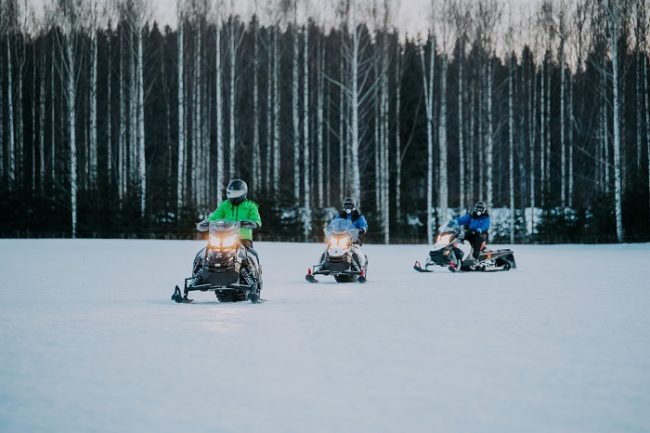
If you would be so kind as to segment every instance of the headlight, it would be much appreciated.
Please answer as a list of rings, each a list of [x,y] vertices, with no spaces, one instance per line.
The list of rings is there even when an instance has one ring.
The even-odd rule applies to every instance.
[[[345,247],[350,245],[351,243],[351,237],[349,236],[342,236],[340,237],[331,237],[328,242],[330,247]]]
[[[221,242],[219,237],[215,235],[209,235],[209,245],[212,247],[216,248],[220,248],[221,246]]]
[[[227,237],[223,238],[219,236],[215,235],[209,235],[209,244],[212,248],[223,249],[232,249],[236,247],[238,238],[237,235],[231,235]]]
[[[447,244],[449,243],[451,239],[451,235],[449,234],[445,234],[443,235],[439,235],[437,241],[437,242],[441,243],[445,243]]]
[[[235,248],[237,241],[237,235],[231,235],[231,236],[224,238],[222,242],[222,247],[225,249]]]

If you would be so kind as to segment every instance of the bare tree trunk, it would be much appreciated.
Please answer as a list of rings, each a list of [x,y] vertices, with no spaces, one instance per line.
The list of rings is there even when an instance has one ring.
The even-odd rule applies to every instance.
[[[299,34],[296,20],[294,22],[292,30],[293,34],[292,83],[291,89],[292,91],[292,110],[293,132],[293,165],[294,195],[295,204],[300,202],[300,141],[300,134],[299,130],[300,126],[299,109]]]
[[[383,60],[381,80],[382,110],[381,122],[382,128],[382,167],[383,171],[382,178],[382,198],[381,205],[383,206],[384,238],[384,243],[389,245],[390,239],[390,171],[389,148],[389,109],[388,68],[389,63],[388,40],[388,28],[385,24],[382,36],[382,58]]]
[[[230,101],[229,106],[229,177],[232,179],[235,175],[236,165],[235,167],[236,146],[235,123],[235,93],[236,59],[234,17],[231,16],[230,21],[230,38],[229,42],[230,64],[230,75],[229,79],[230,83],[229,90]]]
[[[619,73],[618,44],[618,40],[620,32],[620,23],[621,19],[619,7],[616,1],[613,1],[610,13],[611,26],[610,47],[612,58],[613,109],[613,137],[615,189],[615,213],[617,241],[623,243],[624,233],[622,219],[622,190],[621,167],[621,147],[620,118]]]
[[[560,202],[563,208],[567,206],[567,191],[568,185],[567,176],[566,143],[564,138],[566,127],[564,120],[565,114],[566,113],[565,102],[566,75],[564,65],[564,40],[563,37],[560,41],[560,154],[561,152],[560,161],[562,167],[560,171],[560,175],[561,179],[560,186],[562,190],[560,194]]]
[[[574,141],[574,134],[575,120],[574,116],[573,93],[574,92],[573,85],[573,79],[570,77],[568,85],[569,87],[569,113],[568,117],[569,121],[568,140],[568,153],[569,151],[568,160],[568,206],[573,209],[574,185],[574,159],[573,155]]]
[[[551,173],[550,169],[551,153],[551,103],[551,77],[552,73],[550,64],[547,69],[546,98],[545,96],[546,104],[546,122],[545,153],[546,151],[545,160],[545,174],[546,174],[544,186],[545,191],[550,195],[551,187]]]
[[[252,145],[253,165],[253,185],[255,190],[262,191],[262,186],[261,177],[262,173],[261,162],[260,135],[260,120],[259,97],[259,54],[258,31],[257,17],[254,18],[252,33],[253,43],[253,141]]]
[[[439,175],[439,192],[438,196],[440,212],[440,221],[443,222],[447,220],[448,199],[448,188],[447,145],[447,79],[448,59],[446,53],[442,53],[441,58],[440,85],[440,108],[439,112],[440,120],[438,126],[439,163],[438,167]],[[432,92],[433,87],[429,88]]]
[[[223,99],[222,98],[223,87],[222,80],[223,73],[222,69],[221,48],[221,29],[220,22],[218,19],[215,30],[215,112],[217,159],[216,187],[217,191],[216,195],[218,200],[222,198],[225,185],[225,162],[224,139]]]
[[[136,62],[137,80],[137,102],[138,135],[139,158],[140,214],[143,219],[146,211],[146,185],[147,181],[146,172],[145,141],[144,118],[144,89],[143,50],[143,43],[142,28],[138,26],[136,29],[137,58]]]
[[[309,30],[306,25],[303,29],[304,44],[303,67],[303,159],[303,166],[304,176],[303,180],[304,186],[304,205],[303,230],[305,241],[309,240],[309,236],[311,231],[312,220],[311,203],[311,168],[310,145],[309,116]]]
[[[402,159],[401,130],[400,126],[401,122],[401,100],[402,54],[402,44],[398,41],[396,44],[395,71],[395,127],[394,131],[395,135],[395,150],[394,154],[395,168],[395,183],[394,187],[395,195],[395,220],[400,227],[401,217],[401,181]]]
[[[71,234],[72,238],[76,238],[77,224],[77,163],[76,132],[76,111],[75,107],[76,95],[76,89],[75,80],[76,76],[75,67],[75,58],[73,45],[75,36],[71,31],[66,37],[66,56],[67,74],[66,81],[67,117],[69,154],[70,192],[71,214]]]
[[[55,73],[54,68],[55,57],[51,52],[50,57],[50,127],[51,140],[50,147],[50,167],[51,175],[50,180],[53,186],[56,175],[56,136],[55,115],[56,111],[55,96],[54,77]]]
[[[273,190],[272,185],[273,142],[273,107],[274,103],[273,98],[272,67],[273,63],[273,51],[272,49],[274,28],[272,27],[268,29],[267,54],[267,84],[266,107],[266,139],[265,158],[266,164],[264,168],[264,190],[267,194]]]
[[[546,59],[542,60],[540,75],[541,88],[539,94],[539,165],[540,173],[539,178],[541,185],[541,191],[540,200],[543,207],[544,205],[544,189],[546,186],[546,153],[545,149],[546,139],[546,105],[545,101],[546,97]]]
[[[12,35],[7,33],[6,40],[6,50],[7,72],[7,93],[8,127],[8,188],[10,191],[14,189],[16,181],[16,159],[14,123],[13,82],[12,84],[13,66],[13,62],[11,54],[11,43]]]
[[[89,145],[90,175],[90,189],[97,189],[97,166],[98,162],[97,151],[97,34],[93,28],[90,38],[90,56],[91,60],[90,71],[90,111],[89,115],[90,129]]]
[[[39,188],[42,195],[44,193],[45,181],[45,129],[46,97],[46,88],[45,84],[46,76],[45,70],[46,66],[46,59],[45,52],[41,46],[40,54],[39,93],[38,130],[39,166]],[[2,141],[0,138],[0,147]],[[0,165],[2,160],[0,156]]]
[[[345,125],[347,108],[345,103],[346,99],[346,96],[343,88],[341,86],[339,93],[339,178],[339,195],[340,197],[347,193],[344,188],[346,184],[346,155],[344,150],[346,146],[345,137],[346,132]],[[343,57],[341,57],[340,64],[340,71],[342,78],[344,75],[344,64]]]
[[[535,169],[536,165],[535,158],[535,146],[537,110],[536,71],[535,65],[531,62],[531,68],[529,82],[529,91],[530,95],[529,102],[529,123],[530,127],[529,134],[529,150],[530,184],[530,202],[531,214],[530,218],[531,230],[531,235],[533,235],[535,231],[535,218],[536,196],[536,184]]]
[[[458,110],[458,130],[457,128],[458,138],[459,166],[459,205],[460,209],[464,209],[466,205],[465,168],[464,141],[464,123],[463,108],[464,89],[463,85],[464,54],[464,45],[461,43],[458,61],[458,93],[457,98]]]
[[[433,88],[435,69],[435,45],[434,40],[430,39],[431,50],[428,69],[425,60],[425,46],[420,46],[420,52],[423,75],[423,83],[427,123],[427,216],[427,240],[428,244],[433,244],[433,220],[432,216],[433,206],[433,110]]]
[[[514,182],[514,69],[515,55],[512,53],[509,60],[508,91],[509,128],[509,153],[508,161],[509,183],[510,221],[510,243],[514,245],[515,239],[515,222],[516,224],[515,211]]]
[[[476,105],[477,103],[476,91],[475,90],[476,86],[470,86],[470,92],[469,129],[470,133],[469,152],[468,160],[469,186],[467,194],[470,199],[474,197],[476,177],[475,176],[475,162],[476,154],[475,150],[477,137],[475,132],[477,109]]]
[[[602,133],[601,133],[604,156],[605,160],[603,164],[605,171],[605,192],[609,192],[611,183],[609,173],[609,122],[607,118],[607,108],[608,102],[607,89],[607,63],[604,61],[601,77],[602,75],[603,84],[601,88],[603,96],[601,114],[602,112]]]
[[[361,30],[356,25],[352,32],[352,43],[350,73],[351,85],[351,96],[350,100],[351,118],[350,126],[351,140],[350,144],[352,177],[352,194],[359,202],[361,201],[360,182],[359,151],[360,144],[359,129],[359,103],[360,103],[358,82],[359,76],[360,38],[359,33]],[[352,7],[354,19],[351,22],[356,23],[356,13],[354,6]]]
[[[24,52],[22,54],[23,58],[21,58],[19,54],[16,58],[17,71],[16,76],[17,81],[16,104],[16,149],[16,165],[15,170],[17,182],[21,185],[23,185],[24,179],[24,174],[21,168],[24,162],[24,153],[25,147],[24,132],[23,99],[23,88],[24,60]],[[24,51],[23,43],[19,37],[18,48],[19,50]]]
[[[487,194],[487,200],[488,206],[492,206],[494,204],[493,189],[494,184],[493,175],[493,150],[494,146],[493,119],[493,78],[492,59],[489,59],[487,69],[487,139],[485,160],[486,170]]]
[[[106,158],[107,166],[106,170],[107,178],[107,183],[110,189],[113,184],[113,178],[112,173],[113,169],[112,140],[112,57],[111,44],[112,32],[109,26],[107,33],[107,60],[108,64],[107,69],[107,80],[106,84],[107,90],[107,109],[106,132],[106,142],[107,160]]]
[[[323,117],[324,113],[324,51],[322,47],[321,39],[319,38],[317,53],[318,65],[317,109],[317,129],[316,133],[317,145],[317,160],[316,164],[317,168],[317,191],[318,207],[324,207],[324,171],[323,167],[324,159],[324,139],[323,135],[324,123]]]
[[[185,160],[185,100],[184,77],[184,18],[179,15],[178,33],[177,40],[177,78],[178,82],[177,86],[178,134],[178,152],[177,157],[178,161],[177,170],[177,201],[176,205],[177,211],[177,217],[180,218],[180,214],[184,204],[185,196],[185,169],[186,165]],[[217,50],[217,60],[219,57],[219,51]],[[217,135],[217,141],[219,138],[219,129]],[[217,99],[219,96],[219,92],[217,92]],[[216,73],[219,74],[218,68]]]
[[[280,98],[281,96],[279,90],[279,58],[277,36],[278,31],[274,28],[273,33],[273,93],[274,97],[273,106],[273,190],[276,199],[280,191],[279,190],[279,185],[281,169],[281,159],[280,136],[279,124],[280,116]]]
[[[650,61],[647,56],[647,51],[644,56],[644,73],[643,71],[644,78],[643,80],[645,88],[644,89],[645,114],[646,138],[646,151],[648,162],[648,177],[649,215],[650,213],[650,103],[649,92],[650,94],[648,75],[648,62]]]
[[[121,208],[125,192],[126,151],[126,103],[124,95],[124,79],[125,75],[124,70],[123,28],[118,30],[119,46],[119,75],[118,79],[119,89],[119,130],[118,139],[117,172],[118,196]]]

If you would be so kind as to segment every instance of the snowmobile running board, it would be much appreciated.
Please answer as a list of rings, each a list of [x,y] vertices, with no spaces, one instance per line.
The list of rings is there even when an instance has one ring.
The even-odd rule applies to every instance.
[[[178,303],[190,303],[194,300],[187,297],[188,293],[192,291],[217,291],[221,292],[236,291],[250,291],[253,289],[249,285],[237,283],[230,284],[229,286],[218,286],[210,284],[202,284],[194,286],[188,286],[186,283],[194,278],[186,278],[185,281],[184,293],[182,295],[179,287],[175,285],[175,289],[171,297],[172,300]]]
[[[416,271],[424,273],[431,273],[434,271],[427,269],[429,268],[422,268],[420,262],[418,261],[416,261],[413,267]]]

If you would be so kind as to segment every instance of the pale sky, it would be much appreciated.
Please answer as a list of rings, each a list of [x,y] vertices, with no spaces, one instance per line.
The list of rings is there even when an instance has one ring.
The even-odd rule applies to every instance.
[[[394,0],[392,4],[393,12],[393,24],[398,26],[402,33],[414,35],[420,32],[426,32],[428,21],[431,15],[430,8],[431,0]],[[176,0],[148,0],[152,10],[152,17],[161,24],[168,24],[175,28],[176,20]],[[262,12],[268,3],[276,3],[277,0],[271,2],[262,0],[220,0],[229,7],[231,3],[235,5],[237,13],[246,16],[250,15],[256,2]],[[505,21],[509,15],[507,5],[512,7],[513,15],[520,15],[535,8],[540,0],[500,0],[506,7],[503,13]],[[309,2],[309,11],[314,11],[321,16],[331,14],[335,0],[301,0]],[[44,5],[51,4],[52,0],[27,0],[34,5],[37,13],[44,9]],[[101,4],[106,3],[106,0],[96,0]],[[383,3],[379,0],[378,3]]]

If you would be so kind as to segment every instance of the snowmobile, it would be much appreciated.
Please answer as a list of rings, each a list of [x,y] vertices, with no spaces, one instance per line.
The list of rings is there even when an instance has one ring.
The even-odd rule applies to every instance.
[[[207,246],[199,251],[194,260],[192,276],[185,279],[183,294],[177,285],[171,299],[178,303],[188,303],[194,300],[187,297],[190,291],[213,291],[220,302],[235,302],[248,300],[253,303],[261,302],[260,294],[262,287],[262,270],[256,253],[242,245],[240,238],[240,228],[257,228],[257,224],[249,221],[236,222],[221,219],[213,221],[202,221],[197,226],[197,230],[202,232],[209,231]]]
[[[479,254],[478,261],[473,258],[471,245],[463,240],[464,233],[456,221],[452,220],[440,228],[436,241],[431,250],[423,268],[418,260],[414,263],[414,269],[419,272],[434,272],[428,268],[435,266],[447,267],[451,272],[462,271],[506,271],[516,268],[516,264],[513,251],[509,249],[490,250],[484,247]]]
[[[320,263],[309,268],[305,277],[308,282],[313,283],[317,283],[316,275],[333,276],[336,281],[340,283],[347,282],[354,282],[365,283],[366,279],[367,265],[368,261],[366,256],[361,249],[358,243],[359,237],[359,229],[355,228],[353,224],[346,219],[337,218],[332,221],[325,230],[325,241],[326,247],[325,251],[321,256]]]

